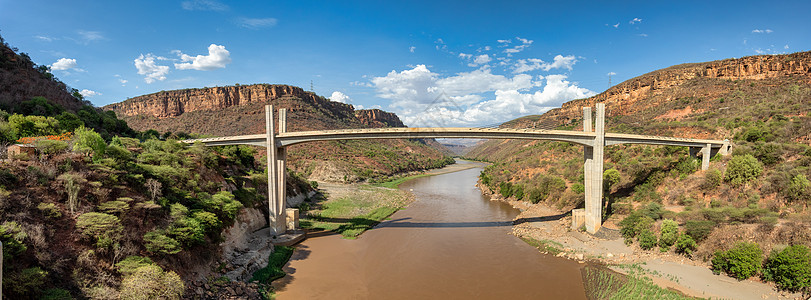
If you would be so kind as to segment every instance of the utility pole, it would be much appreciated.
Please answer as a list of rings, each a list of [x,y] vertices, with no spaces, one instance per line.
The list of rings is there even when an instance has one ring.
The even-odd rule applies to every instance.
[[[313,80],[311,80],[310,87],[310,91],[313,92],[314,90],[313,84]]]
[[[608,73],[608,87],[609,89],[612,85],[612,73]]]
[[[0,300],[2,300],[2,282],[3,276],[2,272],[3,268],[3,246],[1,240],[0,243]]]

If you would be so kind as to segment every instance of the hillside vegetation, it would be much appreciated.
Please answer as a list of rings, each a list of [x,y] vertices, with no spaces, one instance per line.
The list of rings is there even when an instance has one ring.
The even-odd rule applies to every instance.
[[[582,111],[572,106],[605,102],[607,107],[606,128],[610,132],[732,140],[732,155],[713,157],[708,171],[700,171],[700,160],[689,156],[687,148],[632,145],[608,146],[605,153],[604,218],[606,227],[620,229],[627,242],[637,244],[642,248],[681,253],[719,266],[718,270],[732,274],[721,265],[726,252],[742,241],[756,241],[761,260],[788,245],[811,247],[811,167],[811,115],[811,71],[791,69],[775,72],[775,67],[757,69],[750,62],[781,63],[787,66],[809,66],[809,52],[787,55],[762,57],[678,66],[650,73],[633,79],[592,98],[576,100],[546,114],[522,118],[505,123],[505,127],[524,128],[531,127],[582,130]],[[471,158],[494,162],[481,174],[481,184],[502,196],[553,206],[564,211],[583,206],[583,148],[569,143],[529,141],[493,141],[486,142],[468,153]],[[756,70],[723,77],[713,72],[711,68]],[[782,286],[791,290],[808,289],[810,281],[799,287]],[[685,69],[702,71],[685,77]],[[762,274],[756,270],[744,277]],[[654,89],[644,82],[653,82]],[[670,83],[662,79],[675,78]]]

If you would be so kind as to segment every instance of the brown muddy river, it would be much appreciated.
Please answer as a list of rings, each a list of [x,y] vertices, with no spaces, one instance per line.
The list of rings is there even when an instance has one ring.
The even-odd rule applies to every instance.
[[[482,168],[478,167],[457,172],[415,179],[401,185],[401,189],[411,190],[416,196],[416,201],[373,229],[364,233],[356,240],[346,240],[337,235],[310,238],[299,244],[291,260],[285,268],[289,275],[274,282],[279,300],[292,299],[585,299],[579,263],[542,254],[516,237],[509,234],[512,220],[519,212],[507,204],[489,201],[474,185]]]

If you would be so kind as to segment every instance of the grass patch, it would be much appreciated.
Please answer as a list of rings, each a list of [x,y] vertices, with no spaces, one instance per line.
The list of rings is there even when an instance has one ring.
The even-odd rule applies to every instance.
[[[288,262],[294,251],[294,247],[284,246],[276,246],[275,251],[270,254],[268,265],[264,268],[257,270],[253,275],[250,281],[255,281],[261,284],[268,284],[277,279],[284,277],[286,274],[282,269],[284,265]]]
[[[314,229],[319,229],[336,232],[349,239],[354,239],[411,202],[414,198],[410,193],[394,189],[388,189],[365,185],[351,191],[343,192],[334,199],[321,203],[319,207],[310,211],[299,223],[303,228]]]
[[[537,240],[532,238],[524,237],[520,237],[521,240],[545,253],[556,255],[562,252],[563,245],[555,241],[549,240],[543,239],[545,240]]]
[[[416,175],[398,178],[393,180],[381,183],[374,184],[374,186],[395,189],[399,188],[399,185],[409,180],[422,177],[430,176],[430,174],[420,174]]]
[[[649,278],[644,276],[640,267],[632,268],[626,268],[629,272],[628,276],[621,274],[600,266],[586,266],[582,271],[583,278],[587,296],[590,299],[608,299],[612,300],[635,299],[700,299],[687,296],[679,292],[661,287],[657,285]]]

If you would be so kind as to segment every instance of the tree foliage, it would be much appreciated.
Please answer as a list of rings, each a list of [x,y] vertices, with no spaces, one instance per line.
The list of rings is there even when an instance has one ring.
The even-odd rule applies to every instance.
[[[773,251],[765,264],[763,272],[764,279],[774,282],[782,289],[794,291],[808,290],[811,286],[811,252],[808,247],[801,245],[792,245],[780,251]]]
[[[763,254],[757,243],[747,242],[738,242],[730,249],[726,251],[716,251],[712,260],[712,268],[714,272],[723,272],[734,278],[741,280],[754,276],[760,272],[763,259]]]
[[[729,161],[725,175],[725,180],[734,186],[743,185],[759,177],[763,171],[763,164],[751,155],[747,154],[742,156],[735,156]]]

